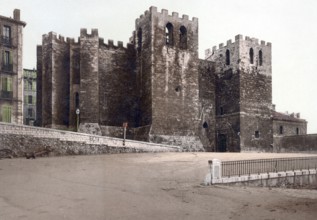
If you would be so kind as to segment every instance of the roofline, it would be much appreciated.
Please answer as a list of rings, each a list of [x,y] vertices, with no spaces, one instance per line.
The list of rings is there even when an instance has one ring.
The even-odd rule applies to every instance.
[[[7,17],[0,15],[0,19],[6,20],[10,22],[17,23],[15,24],[23,25],[23,27],[25,27],[27,23],[23,21],[19,21],[12,18]]]

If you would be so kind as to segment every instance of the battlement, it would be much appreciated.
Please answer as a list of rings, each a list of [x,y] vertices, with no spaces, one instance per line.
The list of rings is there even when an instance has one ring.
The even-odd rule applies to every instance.
[[[136,19],[136,24],[138,23],[146,17],[151,14],[159,15],[163,17],[169,17],[175,19],[177,19],[185,21],[191,21],[198,24],[198,19],[197,17],[193,17],[192,20],[189,20],[189,16],[187,15],[182,15],[182,17],[179,17],[179,13],[177,12],[172,12],[171,16],[170,14],[169,16],[168,10],[164,9],[161,9],[161,12],[158,12],[157,7],[153,6],[152,5],[149,9],[144,12],[144,14],[140,15],[140,17]]]
[[[255,38],[250,38],[252,37],[247,36],[244,38],[243,39],[243,35],[239,35],[241,34],[235,36],[235,40],[233,43],[231,39],[227,41],[226,46],[224,43],[220,43],[218,47],[216,46],[212,47],[212,51],[216,51],[217,49],[221,49],[232,44],[239,43],[243,41],[247,41],[250,42],[255,45],[263,45],[261,46],[271,47],[271,43],[269,42],[266,43],[265,41],[261,40],[259,44],[259,39]],[[206,53],[210,52],[210,49],[208,49],[207,48]]]
[[[70,44],[79,44],[80,40],[80,38],[78,38],[77,43],[74,38],[71,38],[67,37],[66,40],[67,43]]]
[[[58,43],[73,44],[78,44],[79,42],[79,38],[77,42],[76,42],[74,38],[68,38],[68,36],[65,40],[65,37],[62,35],[58,35],[54,32],[50,32],[47,34],[42,35],[43,40],[50,42],[54,42],[53,41]]]
[[[99,44],[100,46],[104,46],[110,49],[112,48],[113,49],[130,49],[134,48],[134,45],[129,43],[128,43],[125,48],[122,41],[117,41],[117,45],[115,45],[113,40],[109,39],[107,44],[104,42],[104,38],[99,38]]]
[[[85,28],[81,28],[80,31],[80,37],[85,37],[89,38],[98,37],[98,29],[91,29],[91,34],[88,34],[87,29]]]

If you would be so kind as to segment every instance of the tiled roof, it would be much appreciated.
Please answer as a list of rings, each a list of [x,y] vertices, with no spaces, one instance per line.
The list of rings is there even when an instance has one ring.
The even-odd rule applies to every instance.
[[[294,122],[307,122],[305,121],[307,120],[296,117],[296,114],[292,113],[294,114],[287,114],[274,111],[273,112],[273,120],[289,121]]]

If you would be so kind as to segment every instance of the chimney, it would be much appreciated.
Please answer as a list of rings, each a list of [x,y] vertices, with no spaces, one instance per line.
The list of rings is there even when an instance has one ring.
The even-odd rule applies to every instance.
[[[20,10],[18,9],[14,9],[13,16],[14,20],[20,21]]]
[[[300,113],[296,113],[296,117],[299,118],[300,118]]]
[[[272,110],[275,111],[276,111],[276,105],[274,104],[272,104]]]

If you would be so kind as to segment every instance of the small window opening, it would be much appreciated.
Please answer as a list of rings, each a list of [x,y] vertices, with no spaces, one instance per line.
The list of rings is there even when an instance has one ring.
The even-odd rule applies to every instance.
[[[205,121],[203,124],[203,128],[207,129],[208,127],[208,123]]]
[[[261,50],[259,52],[259,65],[262,66],[263,62],[263,54]]]
[[[176,92],[180,92],[181,91],[181,87],[179,86],[178,85],[175,89]]]
[[[280,134],[283,134],[283,126],[280,126],[279,131]]]
[[[253,64],[254,62],[254,53],[253,48],[250,48],[249,54],[250,58],[250,64]]]
[[[187,29],[183,26],[181,26],[180,29],[180,48],[183,49],[187,49]]]
[[[256,133],[254,134],[255,138],[259,138],[260,136],[260,132],[258,130],[254,132]]]
[[[230,52],[227,48],[226,53],[226,65],[230,65]]]
[[[223,115],[224,114],[224,110],[223,107],[220,107],[220,115]]]
[[[299,128],[296,128],[296,134],[299,135]]]
[[[168,45],[172,46],[173,44],[173,25],[171,23],[167,23],[166,28],[165,26],[166,41],[166,45]]]

